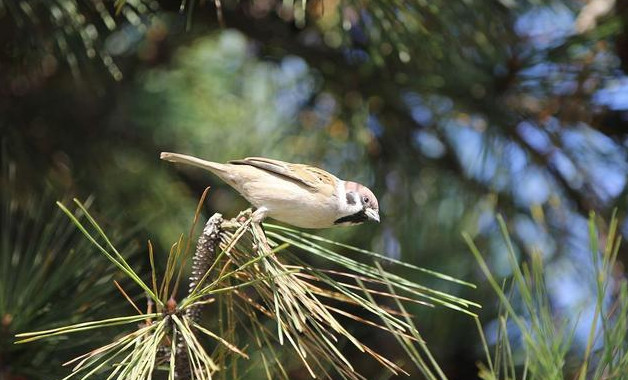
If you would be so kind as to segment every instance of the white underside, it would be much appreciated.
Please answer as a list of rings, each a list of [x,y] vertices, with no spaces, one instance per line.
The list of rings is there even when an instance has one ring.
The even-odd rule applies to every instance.
[[[321,196],[291,181],[280,179],[274,176],[275,181],[261,183],[251,182],[244,184],[241,193],[255,208],[265,208],[268,217],[302,228],[326,228],[334,225],[334,221],[338,219],[337,197],[321,202]],[[260,191],[262,186],[264,190]]]
[[[293,181],[284,178],[264,171],[260,170],[255,176],[251,176],[248,181],[232,184],[254,207],[267,209],[266,216],[291,225],[302,228],[326,228],[334,226],[334,222],[340,217],[348,215],[343,181],[339,181],[332,197],[325,196]],[[343,194],[339,198],[337,194]]]

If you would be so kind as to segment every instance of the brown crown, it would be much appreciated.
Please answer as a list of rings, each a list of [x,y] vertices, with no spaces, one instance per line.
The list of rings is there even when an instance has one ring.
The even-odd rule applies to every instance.
[[[370,189],[363,185],[355,182],[347,181],[345,184],[345,190],[348,192],[357,192],[362,197],[367,197],[369,200],[370,207],[376,210],[379,210],[378,200]]]

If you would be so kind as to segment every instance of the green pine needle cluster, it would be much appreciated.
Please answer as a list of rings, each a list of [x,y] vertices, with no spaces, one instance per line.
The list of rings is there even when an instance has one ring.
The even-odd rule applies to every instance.
[[[104,285],[115,280],[123,280],[108,264],[92,253],[94,249],[81,235],[63,213],[54,206],[52,190],[40,190],[37,199],[20,191],[18,185],[18,174],[12,162],[3,154],[3,160],[0,193],[0,378],[47,378],[61,374],[61,358],[85,350],[87,346],[84,341],[71,340],[58,336],[43,344],[35,344],[28,347],[13,344],[16,333],[37,328],[53,328],[65,323],[100,318],[106,313],[119,312],[119,308],[111,299],[116,297],[115,288]],[[109,335],[94,336],[89,344],[98,344]],[[133,250],[128,250],[131,258]]]
[[[498,318],[497,340],[492,353],[480,328],[487,363],[480,365],[479,377],[486,380],[509,379],[531,380],[572,378],[582,380],[622,379],[628,372],[628,332],[626,328],[628,321],[628,284],[625,277],[613,276],[617,263],[617,256],[622,238],[618,233],[618,217],[613,216],[607,230],[603,233],[596,228],[596,218],[592,212],[589,222],[589,235],[592,269],[595,280],[595,309],[586,346],[583,353],[579,353],[573,338],[576,327],[569,318],[562,318],[555,313],[549,299],[542,255],[538,252],[530,257],[530,262],[519,265],[513,243],[509,236],[506,224],[502,218],[498,218],[513,273],[511,280],[500,284],[468,234],[463,235],[490,285],[498,297],[501,311]],[[513,334],[521,336],[521,347],[513,342]]]
[[[165,371],[170,379],[245,379],[249,368],[261,365],[268,379],[290,379],[290,369],[285,357],[292,357],[315,378],[366,379],[344,354],[340,346],[349,345],[378,362],[392,374],[408,374],[411,369],[400,365],[378,348],[363,342],[346,327],[347,320],[360,323],[367,328],[386,332],[399,343],[419,370],[429,379],[446,379],[403,304],[440,305],[472,315],[475,303],[422,285],[394,274],[381,265],[380,261],[414,270],[418,276],[427,275],[468,286],[472,285],[439,273],[402,263],[378,254],[279,226],[265,225],[270,250],[264,247],[264,240],[252,225],[250,213],[229,221],[222,221],[218,234],[212,233],[219,249],[207,257],[210,262],[207,271],[191,283],[188,295],[180,296],[179,286],[185,262],[191,257],[190,239],[181,239],[173,245],[163,276],[157,276],[152,249],[148,252],[152,270],[149,282],[134,270],[82,204],[75,200],[78,210],[74,213],[59,202],[59,206],[91,243],[147,295],[149,308],[143,312],[120,286],[119,288],[138,315],[122,316],[18,335],[18,344],[111,326],[120,326],[121,332],[115,340],[70,361],[71,373],[64,379],[75,378],[87,379],[101,372],[108,374],[108,379],[151,379],[157,371]],[[206,324],[193,309],[213,306],[218,316]],[[311,254],[329,263],[324,269],[314,268],[300,258]],[[85,216],[85,222],[76,217],[77,213]],[[215,216],[208,223],[215,222]]]

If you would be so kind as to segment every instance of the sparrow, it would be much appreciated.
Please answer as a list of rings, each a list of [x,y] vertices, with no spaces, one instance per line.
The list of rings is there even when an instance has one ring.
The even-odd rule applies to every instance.
[[[358,183],[342,180],[322,169],[302,164],[296,164],[260,157],[250,157],[238,160],[232,160],[225,164],[208,161],[191,156],[176,153],[162,152],[160,158],[167,161],[192,165],[210,171],[237,191],[256,208],[252,216],[252,221],[259,224],[267,217],[298,227],[316,229],[359,224],[369,220],[379,222],[379,208],[377,199],[370,189]]]

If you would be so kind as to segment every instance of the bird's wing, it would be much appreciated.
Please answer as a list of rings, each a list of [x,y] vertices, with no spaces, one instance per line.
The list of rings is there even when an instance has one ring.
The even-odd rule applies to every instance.
[[[337,179],[335,176],[321,169],[307,165],[299,164],[294,164],[276,160],[260,157],[249,157],[244,159],[229,161],[232,164],[248,165],[283,176],[302,184],[314,191],[320,191],[322,186],[331,186],[333,190]]]

